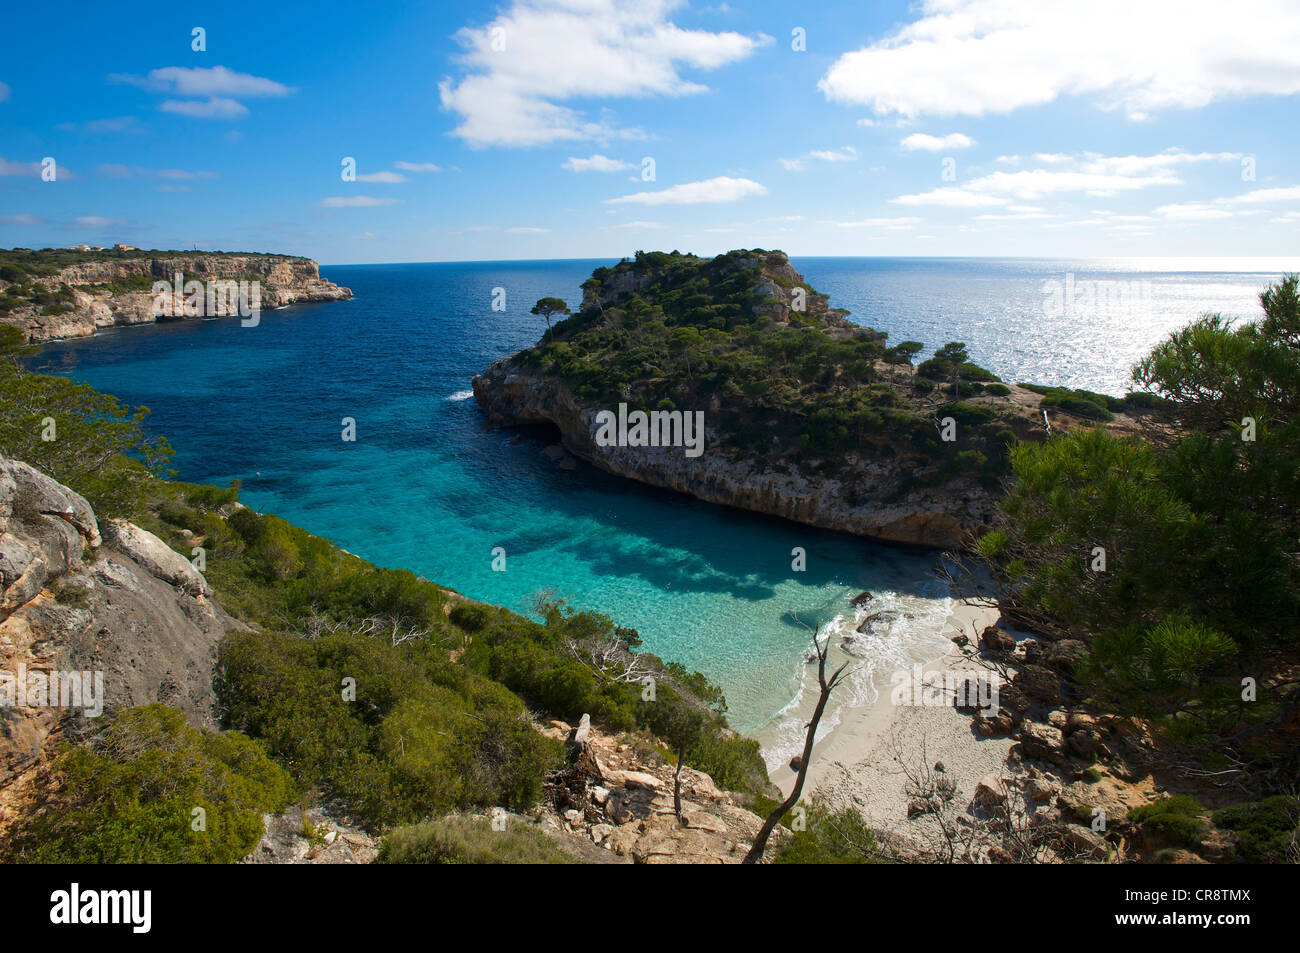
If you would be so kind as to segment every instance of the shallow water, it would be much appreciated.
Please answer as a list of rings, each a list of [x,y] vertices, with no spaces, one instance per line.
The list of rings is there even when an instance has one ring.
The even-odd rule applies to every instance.
[[[151,426],[172,440],[180,479],[223,484],[238,476],[246,503],[278,514],[380,565],[407,568],[478,599],[525,611],[543,589],[639,630],[649,650],[703,671],[725,688],[734,727],[767,739],[773,765],[793,751],[800,727],[786,718],[801,690],[809,634],[788,615],[850,631],[855,621],[847,599],[865,588],[900,613],[895,623],[859,637],[851,649],[862,659],[843,702],[866,703],[873,698],[873,675],[938,656],[949,601],[929,571],[936,557],[714,506],[605,475],[585,465],[566,472],[544,455],[543,441],[485,430],[468,382],[490,362],[536,342],[543,325],[526,311],[541,296],[580,300],[579,285],[601,261],[329,266],[322,274],[355,290],[354,300],[264,313],[255,329],[220,320],[113,329],[94,338],[46,346],[33,366],[71,376],[153,410]],[[812,285],[894,340],[967,341],[973,358],[1006,378],[1123,392],[1128,365],[1168,331],[1206,309],[1249,315],[1272,272],[1141,272],[1122,262],[795,259]],[[1137,318],[1107,314],[1105,293],[1053,317],[1044,306],[1044,281],[1139,281]],[[792,548],[807,549],[807,572],[791,571]],[[344,417],[356,420],[356,443],[340,440]],[[490,310],[494,288],[506,288],[507,311]],[[506,549],[506,571],[492,571],[493,548]]]

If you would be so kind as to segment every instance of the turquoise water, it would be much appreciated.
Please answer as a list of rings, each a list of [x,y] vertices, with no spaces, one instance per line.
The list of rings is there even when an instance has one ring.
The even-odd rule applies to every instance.
[[[471,596],[525,612],[544,589],[638,629],[650,650],[704,672],[724,687],[735,727],[765,739],[773,763],[790,753],[797,729],[781,714],[800,693],[809,634],[788,616],[851,630],[848,598],[866,588],[899,613],[896,620],[855,638],[849,650],[861,660],[844,702],[870,701],[874,672],[938,656],[949,603],[930,571],[937,554],[906,551],[702,503],[607,476],[585,465],[565,471],[543,454],[547,440],[485,430],[469,389],[470,378],[494,360],[535,342],[542,326],[526,309],[543,295],[579,301],[578,286],[600,262],[551,262],[342,266],[321,269],[325,277],[354,288],[354,300],[266,312],[255,329],[220,320],[113,329],[91,339],[47,345],[33,364],[43,370],[69,375],[152,410],[151,426],[173,442],[180,479],[222,483],[239,476],[247,504],[278,514],[380,565],[407,568]],[[812,284],[864,323],[933,346],[949,339],[966,339],[976,360],[1011,378],[1119,390],[1115,368],[1204,307],[1249,315],[1268,272],[1150,273],[1166,304],[1138,323],[1043,316],[1041,282],[1064,272],[1132,277],[1123,265],[1049,262],[796,259]],[[791,571],[792,548],[807,549],[807,571]],[[344,416],[356,420],[356,443],[340,440]],[[494,288],[506,288],[506,312],[491,310]],[[493,548],[506,550],[506,571],[492,571]]]

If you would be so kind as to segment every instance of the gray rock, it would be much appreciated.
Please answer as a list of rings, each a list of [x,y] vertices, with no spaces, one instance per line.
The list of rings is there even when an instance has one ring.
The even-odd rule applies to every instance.
[[[131,523],[121,520],[110,520],[105,528],[111,543],[156,578],[161,579],[192,595],[211,596],[212,588],[189,560],[172,549],[155,535]]]

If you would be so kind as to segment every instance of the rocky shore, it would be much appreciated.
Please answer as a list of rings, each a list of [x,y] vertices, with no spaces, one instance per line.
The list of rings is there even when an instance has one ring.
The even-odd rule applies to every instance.
[[[67,309],[32,306],[19,307],[0,315],[0,322],[20,328],[29,343],[89,336],[104,328],[190,318],[232,316],[239,313],[239,299],[222,300],[195,315],[178,306],[159,312],[157,295],[147,286],[155,282],[173,283],[179,273],[185,282],[257,282],[262,312],[295,303],[349,300],[352,291],[320,277],[318,263],[308,258],[272,255],[207,255],[198,253],[148,257],[130,257],[86,260],[62,267],[55,275],[36,277],[30,280],[52,291],[66,286],[72,294]],[[0,279],[0,295],[15,284]]]

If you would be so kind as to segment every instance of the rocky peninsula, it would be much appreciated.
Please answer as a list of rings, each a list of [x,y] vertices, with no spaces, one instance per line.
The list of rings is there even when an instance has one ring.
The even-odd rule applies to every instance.
[[[597,271],[586,284],[580,312],[558,324],[534,347],[498,361],[473,379],[473,391],[490,427],[552,424],[566,451],[608,472],[720,504],[895,543],[953,549],[992,521],[1009,441],[1044,439],[1043,394],[1007,384],[965,360],[912,363],[916,341],[887,348],[885,334],[854,324],[804,281],[781,251],[740,251],[710,259],[653,252]],[[637,446],[597,439],[602,421],[622,403],[649,411],[703,413],[707,437],[703,454],[684,453],[680,446]],[[1068,431],[1074,421],[1053,409],[1052,427]]]
[[[337,301],[352,298],[352,291],[321,278],[316,260],[286,255],[164,251],[90,252],[15,249],[0,252],[0,322],[19,328],[30,343],[89,336],[104,328],[189,318],[233,316],[240,313],[238,295],[205,296],[199,308],[170,307],[160,307],[155,283],[197,282],[205,286],[233,282],[257,283],[258,305],[263,312],[295,303]],[[183,286],[173,292],[178,303],[183,293]]]

